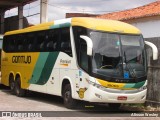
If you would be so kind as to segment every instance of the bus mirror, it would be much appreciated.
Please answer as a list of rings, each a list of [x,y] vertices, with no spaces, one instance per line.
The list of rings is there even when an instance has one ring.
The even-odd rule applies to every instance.
[[[88,36],[80,35],[80,39],[81,38],[86,41],[87,45],[87,55],[91,56],[92,55],[93,43],[92,41]]]
[[[152,43],[147,41],[145,41],[145,44],[151,47],[152,48],[153,56],[153,60],[157,60],[158,58],[158,50],[156,46]]]

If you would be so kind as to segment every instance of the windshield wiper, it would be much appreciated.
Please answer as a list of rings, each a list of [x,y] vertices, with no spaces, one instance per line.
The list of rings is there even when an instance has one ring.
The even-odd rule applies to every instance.
[[[137,83],[137,77],[135,72],[129,62],[129,61],[126,60],[126,54],[124,50],[124,57],[126,65],[127,68],[132,77],[135,78],[135,79]]]

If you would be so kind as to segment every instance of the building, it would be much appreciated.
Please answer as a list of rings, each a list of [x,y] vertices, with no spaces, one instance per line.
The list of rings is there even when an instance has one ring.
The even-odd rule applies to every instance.
[[[66,18],[77,17],[94,17],[99,16],[95,14],[81,13],[66,13]]]
[[[160,1],[156,1],[156,2],[151,3],[144,6],[143,6],[136,8],[123,11],[116,12],[110,13],[99,15],[94,14],[80,13],[68,13],[66,14],[66,18],[73,17],[94,17],[106,19],[110,19],[117,20],[129,23],[137,27],[141,30],[144,37],[145,38],[160,37],[160,32],[159,28],[160,22]]]
[[[21,29],[27,27],[31,25],[32,24],[29,24],[26,17],[24,17],[23,12],[23,6],[27,4],[29,4],[35,1],[39,1],[37,0],[0,0],[0,34],[3,34],[8,31],[13,30]],[[46,22],[48,21],[47,12],[48,0],[39,0],[40,4],[40,21],[41,23]],[[3,17],[5,16],[5,12],[11,9],[16,7],[18,7],[18,16],[14,16],[7,18]]]
[[[97,18],[111,19],[123,21],[131,24],[137,27],[141,30],[144,37],[145,38],[160,37],[160,29],[159,31],[160,23],[160,1],[157,1],[150,4],[148,4],[144,6],[128,10],[117,12],[105,14],[97,16]]]

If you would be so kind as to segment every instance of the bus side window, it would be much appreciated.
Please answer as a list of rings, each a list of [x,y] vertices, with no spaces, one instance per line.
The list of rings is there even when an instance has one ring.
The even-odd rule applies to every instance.
[[[9,47],[8,45],[9,49],[8,47],[9,52],[13,52],[16,51],[16,43],[15,36],[10,36],[9,39],[8,43],[9,41]]]
[[[24,33],[22,38],[23,40],[23,51],[26,52],[28,51],[28,44],[27,35],[25,34]]]
[[[23,35],[16,35],[17,48],[16,49],[17,52],[21,52],[24,51],[24,47],[23,43],[24,43]]]
[[[30,52],[35,52],[35,42],[37,39],[36,35],[37,36],[36,32],[34,33],[29,33],[25,36],[27,36],[26,39],[27,51]]]
[[[87,46],[86,42],[82,39],[81,40],[80,35],[86,35],[87,33],[87,32],[86,28],[80,27],[75,27],[77,26],[73,27],[74,35],[75,42],[76,48],[77,58],[79,66],[84,70],[88,72],[89,71],[88,67],[89,69],[88,65],[88,61],[87,50]]]
[[[61,40],[60,48],[61,46],[61,51],[66,53],[67,54],[72,57],[72,51],[71,47],[70,34],[69,28],[62,28],[60,33],[61,35],[60,34],[61,38],[60,42]]]
[[[45,39],[46,35],[45,37],[45,31],[40,31],[40,33],[39,31],[37,35],[38,35],[37,41],[35,42],[37,42],[36,47],[36,51],[44,52],[45,50]]]
[[[5,36],[3,40],[3,49],[5,52],[9,52],[10,47],[9,36]]]
[[[55,30],[51,30],[48,32],[49,36],[48,41],[46,46],[48,51],[50,52],[55,51],[59,50],[58,49],[58,45],[59,35],[59,30],[57,29],[53,29]]]

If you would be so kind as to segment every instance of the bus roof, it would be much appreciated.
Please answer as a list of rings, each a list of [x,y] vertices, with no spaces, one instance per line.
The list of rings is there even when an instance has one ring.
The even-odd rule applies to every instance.
[[[129,24],[123,22],[112,20],[104,19],[90,18],[80,17],[76,17],[78,18],[73,18],[72,21],[72,26],[80,26],[85,27],[96,30],[99,30],[111,32],[124,33],[136,34],[140,34],[140,30],[133,26]]]
[[[76,17],[74,18],[70,18],[59,20],[54,21],[41,24],[37,25],[22,29],[18,30],[16,30],[5,33],[5,35],[9,35],[23,33],[29,32],[38,31],[49,29],[60,28],[67,26],[80,26],[95,30],[100,30],[110,32],[122,33],[133,34],[140,34],[140,30],[135,27],[126,23],[118,21],[113,20],[101,19],[97,18],[81,17]]]

